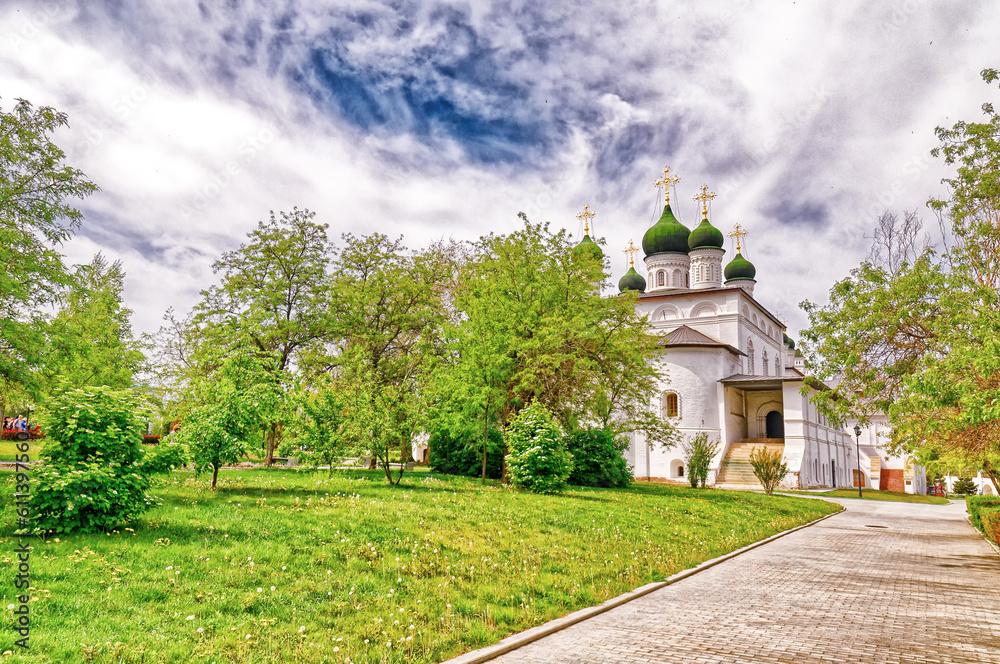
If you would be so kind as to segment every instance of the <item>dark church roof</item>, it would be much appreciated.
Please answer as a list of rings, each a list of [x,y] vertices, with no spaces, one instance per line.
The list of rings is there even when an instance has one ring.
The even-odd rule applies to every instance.
[[[658,343],[658,345],[668,347],[707,347],[724,348],[735,354],[745,356],[745,353],[734,347],[716,340],[686,325],[682,325],[663,337]]]

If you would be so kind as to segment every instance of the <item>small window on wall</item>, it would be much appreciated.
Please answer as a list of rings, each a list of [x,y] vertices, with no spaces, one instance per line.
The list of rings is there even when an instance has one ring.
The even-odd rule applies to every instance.
[[[662,413],[664,417],[679,417],[679,399],[677,394],[673,392],[664,392],[662,399]]]
[[[660,270],[657,274],[657,285],[660,286],[664,286],[665,284],[665,276],[664,271]]]

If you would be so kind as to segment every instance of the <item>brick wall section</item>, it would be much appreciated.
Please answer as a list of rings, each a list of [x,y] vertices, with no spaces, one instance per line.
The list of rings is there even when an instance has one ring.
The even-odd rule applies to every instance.
[[[902,469],[883,469],[880,478],[880,489],[885,491],[905,493],[904,472]]]

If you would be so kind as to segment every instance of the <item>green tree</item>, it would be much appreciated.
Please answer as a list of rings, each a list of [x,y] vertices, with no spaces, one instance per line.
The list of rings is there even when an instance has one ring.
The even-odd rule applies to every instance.
[[[48,106],[34,108],[27,100],[19,99],[11,112],[0,111],[0,265],[0,290],[4,295],[5,305],[0,312],[0,379],[16,383],[27,383],[44,346],[44,319],[40,309],[53,303],[61,289],[72,282],[56,247],[69,238],[82,221],[82,213],[67,202],[71,198],[83,199],[99,189],[80,171],[64,164],[65,153],[49,138],[57,129],[68,124],[67,116]]]
[[[294,433],[282,445],[288,447],[288,453],[311,460],[315,466],[327,465],[331,476],[334,465],[352,449],[349,436],[350,388],[331,374],[323,374],[309,387],[299,387],[292,399],[294,413],[291,424]]]
[[[407,462],[412,460],[412,437],[426,426],[426,400],[428,376],[439,356],[444,304],[439,291],[447,279],[448,266],[433,248],[422,252],[409,252],[400,239],[392,240],[378,233],[367,236],[343,235],[344,245],[334,264],[330,323],[335,349],[330,368],[337,371],[351,387],[351,433],[355,440],[368,447],[383,469],[389,483],[398,483]],[[394,479],[389,463],[400,463],[399,473]]]
[[[975,483],[975,481],[970,477],[966,476],[958,479],[953,486],[953,492],[956,494],[965,496],[970,495],[976,495],[978,492],[978,488]]]
[[[267,369],[276,374],[279,383],[285,383],[287,374],[308,372],[316,355],[321,353],[330,331],[329,266],[334,250],[327,237],[326,226],[315,223],[311,212],[295,208],[289,213],[271,214],[267,221],[263,221],[248,235],[249,241],[237,250],[226,253],[212,266],[216,273],[222,272],[222,283],[202,292],[202,301],[197,305],[192,322],[196,348],[227,347],[235,337],[247,337],[260,352],[276,358],[276,363]],[[267,424],[265,464],[271,465],[281,425],[280,419],[270,419]],[[202,373],[212,370],[212,365],[196,357],[192,364]]]
[[[648,333],[645,320],[635,314],[635,293],[605,298],[599,294],[608,277],[596,252],[574,252],[566,232],[551,233],[546,225],[533,224],[522,214],[523,228],[509,235],[491,235],[481,238],[462,267],[452,302],[454,314],[448,337],[448,366],[439,369],[435,397],[437,419],[450,412],[479,424],[478,442],[485,461],[488,430],[505,425],[532,400],[538,400],[553,412],[565,428],[574,429],[585,423],[620,431],[642,429],[654,440],[669,441],[675,430],[649,408],[659,375],[655,361],[657,339]]]
[[[275,354],[262,351],[252,339],[242,339],[235,346],[217,350],[218,366],[212,373],[196,383],[195,389],[200,403],[185,416],[179,431],[173,435],[176,441],[187,446],[191,451],[196,470],[212,470],[212,490],[216,489],[219,470],[223,465],[236,463],[250,451],[249,442],[258,435],[265,423],[273,421],[276,415],[282,413],[286,387],[280,383],[281,375],[275,368],[279,361]]]
[[[107,385],[116,388],[132,388],[135,376],[143,367],[145,359],[140,342],[133,335],[130,322],[131,310],[125,307],[123,301],[125,272],[120,261],[109,263],[100,253],[89,264],[78,267],[73,276],[73,286],[60,297],[60,308],[48,325],[46,350],[43,357],[42,383],[47,391],[57,384],[75,387]]]
[[[940,252],[895,250],[896,261],[887,261],[887,251],[853,271],[851,277],[833,286],[830,304],[822,308],[804,302],[812,326],[802,334],[810,344],[811,360],[821,378],[841,374],[843,379],[835,390],[822,393],[817,404],[828,414],[841,419],[853,415],[865,423],[878,409],[889,414],[893,430],[892,445],[912,451],[928,450],[927,454],[958,451],[976,458],[986,473],[996,478],[995,458],[1000,451],[1000,297],[1000,118],[989,103],[983,105],[986,122],[958,122],[951,128],[936,128],[941,145],[932,152],[957,168],[956,176],[945,180],[950,196],[929,201],[929,206],[939,215],[945,243]],[[988,83],[1000,79],[995,69],[981,72]],[[882,246],[894,246],[883,238]]]

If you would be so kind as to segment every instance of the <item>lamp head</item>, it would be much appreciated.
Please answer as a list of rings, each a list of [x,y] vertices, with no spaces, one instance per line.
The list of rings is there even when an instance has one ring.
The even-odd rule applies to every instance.
[[[854,427],[854,430],[856,437],[860,437],[861,433],[861,428],[857,423]]]

